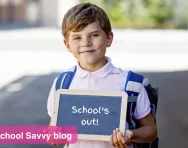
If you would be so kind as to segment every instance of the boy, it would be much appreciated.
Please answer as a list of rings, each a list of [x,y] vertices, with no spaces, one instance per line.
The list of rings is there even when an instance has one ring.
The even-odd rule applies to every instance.
[[[77,69],[74,77],[69,88],[69,89],[92,90],[119,91],[124,91],[127,74],[128,73],[116,67],[112,63],[110,58],[105,56],[107,46],[110,47],[113,40],[113,34],[111,30],[111,25],[108,17],[102,9],[95,5],[88,3],[83,3],[77,5],[72,8],[65,14],[62,25],[62,33],[64,37],[64,43],[70,53],[72,53],[78,62],[77,65]],[[150,103],[146,91],[142,85],[139,95],[137,99],[137,103],[136,108],[134,114],[135,119],[137,119],[140,126],[140,128],[133,130],[127,130],[125,135],[122,135],[117,128],[113,131],[109,142],[80,140],[75,144],[68,146],[71,148],[91,148],[109,148],[113,147],[122,148],[133,148],[132,142],[149,142],[155,139],[157,135],[157,129],[153,119],[150,113]],[[47,108],[48,110],[48,114],[52,117],[53,108],[53,104],[55,89],[55,85],[57,78],[55,80],[49,95]],[[128,122],[126,125],[127,129],[129,128]]]

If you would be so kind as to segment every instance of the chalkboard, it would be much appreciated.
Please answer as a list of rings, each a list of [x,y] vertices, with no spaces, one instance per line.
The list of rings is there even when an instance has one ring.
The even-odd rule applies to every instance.
[[[52,119],[52,125],[57,126],[76,126],[78,129],[78,139],[95,140],[110,141],[110,136],[117,127],[124,135],[125,130],[126,118],[127,104],[127,100],[128,96],[125,92],[116,92],[102,91],[104,92],[94,91],[73,90],[67,89],[61,89],[56,92],[56,97],[54,105],[54,111]]]

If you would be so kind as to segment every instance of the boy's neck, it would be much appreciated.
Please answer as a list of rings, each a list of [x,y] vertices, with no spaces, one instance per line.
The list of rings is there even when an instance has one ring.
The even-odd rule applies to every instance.
[[[87,71],[92,72],[96,71],[103,67],[107,62],[107,60],[104,56],[102,59],[95,63],[91,65],[85,64],[87,65],[83,64],[81,66],[80,62],[79,64],[81,68]]]

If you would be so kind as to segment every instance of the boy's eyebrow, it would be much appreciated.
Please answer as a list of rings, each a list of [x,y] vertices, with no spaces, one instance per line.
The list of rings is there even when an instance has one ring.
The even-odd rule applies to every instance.
[[[95,30],[89,33],[90,34],[95,33],[99,33],[101,31],[97,30]],[[75,34],[71,35],[71,37],[80,36],[82,35],[79,34]]]
[[[71,35],[71,37],[80,36],[80,34],[73,34],[75,35]]]
[[[90,34],[95,33],[99,33],[101,31],[98,30],[96,30],[89,33]]]

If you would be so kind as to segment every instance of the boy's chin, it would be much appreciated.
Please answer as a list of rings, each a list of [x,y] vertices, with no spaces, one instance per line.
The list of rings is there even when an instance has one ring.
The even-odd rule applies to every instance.
[[[79,60],[79,63],[82,65],[89,65],[87,66],[91,65],[90,66],[94,65],[99,64],[99,65],[104,62],[103,58],[98,57],[92,58],[94,57],[90,57],[88,58],[84,58],[86,59]]]
[[[94,61],[85,61],[83,62],[78,62],[82,65],[92,65],[90,66],[95,65],[96,62]]]

